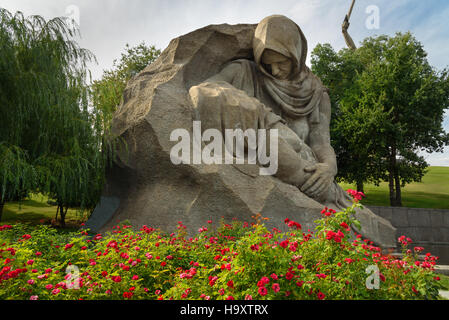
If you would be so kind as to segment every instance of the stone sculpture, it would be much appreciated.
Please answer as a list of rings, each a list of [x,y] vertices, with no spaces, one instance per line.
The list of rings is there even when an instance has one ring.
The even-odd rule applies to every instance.
[[[270,219],[267,225],[281,227],[286,217],[302,223],[304,229],[311,228],[324,206],[339,210],[351,205],[350,198],[334,181],[337,166],[329,135],[330,103],[327,90],[305,65],[307,41],[298,25],[284,16],[274,15],[264,19],[257,25],[211,25],[173,40],[157,60],[129,82],[124,94],[124,100],[113,120],[113,132],[125,141],[126,145],[108,173],[104,196],[87,224],[92,230],[101,232],[110,229],[118,221],[128,220],[135,226],[146,225],[172,231],[181,220],[193,233],[210,219],[216,223],[220,218],[250,221],[252,216],[258,213]],[[170,139],[173,132],[181,128],[194,134],[194,121],[200,121],[202,132],[214,128],[223,133],[227,129],[278,130],[278,167],[274,176],[259,175],[260,164],[207,164],[187,161],[174,165],[171,152],[177,142]],[[366,209],[356,211],[362,226],[361,233],[382,247],[395,247],[395,230],[389,222]],[[263,148],[270,150],[268,143]]]

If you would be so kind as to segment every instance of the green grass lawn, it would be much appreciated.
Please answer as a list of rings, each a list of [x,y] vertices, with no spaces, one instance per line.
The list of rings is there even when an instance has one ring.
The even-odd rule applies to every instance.
[[[449,291],[449,276],[443,275],[439,275],[441,279],[440,281],[444,288],[441,290]]]
[[[449,167],[429,167],[427,172],[420,183],[411,183],[402,188],[402,194],[403,206],[407,207],[424,208],[445,209],[449,209]],[[388,183],[384,182],[378,187],[371,184],[364,185],[366,197],[361,204],[377,206],[389,206],[389,192]],[[340,183],[343,189],[355,189],[355,185]]]
[[[32,195],[21,202],[9,202],[5,204],[1,224],[10,224],[18,222],[24,222],[34,224],[50,223],[55,218],[57,207],[47,203],[48,199],[46,196],[40,195]],[[73,226],[79,226],[83,218],[81,213],[74,209],[69,209],[66,216],[66,224],[68,227]]]

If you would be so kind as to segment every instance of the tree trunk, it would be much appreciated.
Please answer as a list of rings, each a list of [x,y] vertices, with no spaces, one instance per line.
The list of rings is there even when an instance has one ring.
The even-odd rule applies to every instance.
[[[398,206],[396,195],[395,182],[395,173],[397,172],[396,165],[396,151],[395,147],[391,147],[390,159],[389,172],[389,185],[390,201],[390,205],[394,207]]]
[[[396,206],[401,207],[402,207],[402,203],[401,188],[400,179],[398,169],[396,165],[394,176],[395,180],[395,186],[396,192],[395,196],[396,200]]]
[[[61,217],[60,226],[63,228],[65,228],[66,224],[65,223],[65,218],[68,210],[68,206],[64,211],[64,207],[61,206],[60,217]]]
[[[2,219],[2,217],[4,205],[5,204],[2,199],[1,201],[0,199],[0,222]]]
[[[392,206],[396,206],[394,205],[395,201],[395,192],[394,179],[394,175],[390,170],[389,175],[389,187],[390,205]]]
[[[60,220],[60,226],[63,227],[65,226],[65,222],[64,207],[62,203],[63,202],[57,201],[58,211],[56,212],[59,212]]]
[[[364,193],[364,185],[363,181],[357,181],[356,185],[357,191]]]

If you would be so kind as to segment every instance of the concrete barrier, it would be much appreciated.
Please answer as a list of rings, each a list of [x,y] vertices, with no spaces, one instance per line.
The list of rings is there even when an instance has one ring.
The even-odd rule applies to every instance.
[[[425,253],[429,252],[433,255],[440,257],[439,264],[449,264],[449,210],[416,208],[392,207],[368,206],[374,213],[390,221],[393,226],[397,229],[397,237],[404,235],[412,239],[413,241],[411,248],[418,246],[425,248]]]

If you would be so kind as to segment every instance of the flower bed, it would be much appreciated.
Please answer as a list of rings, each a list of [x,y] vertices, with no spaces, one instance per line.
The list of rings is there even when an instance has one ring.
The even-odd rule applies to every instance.
[[[439,277],[432,271],[437,259],[428,253],[423,261],[417,261],[417,255],[423,248],[408,249],[412,240],[405,237],[399,238],[404,250],[404,256],[401,260],[382,253],[380,248],[353,232],[349,226],[359,226],[353,215],[360,193],[351,192],[355,200],[353,207],[341,212],[325,208],[315,230],[302,230],[300,223],[286,219],[289,231],[283,233],[276,229],[267,230],[260,215],[255,217],[256,221],[250,224],[235,221],[230,224],[223,223],[216,231],[208,230],[209,220],[195,238],[187,238],[184,225],[179,221],[178,232],[168,235],[146,226],[137,231],[126,225],[119,225],[109,234],[89,237],[85,231],[64,235],[47,226],[31,227],[22,224],[0,226],[0,299],[190,299],[320,299],[438,299]]]

